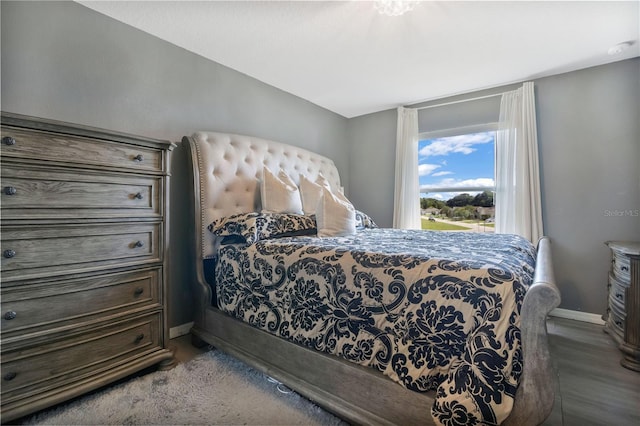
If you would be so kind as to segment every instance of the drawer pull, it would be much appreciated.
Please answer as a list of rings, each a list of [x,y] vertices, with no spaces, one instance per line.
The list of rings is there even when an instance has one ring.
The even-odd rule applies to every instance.
[[[9,311],[5,313],[3,317],[6,320],[12,320],[16,318],[17,317],[17,313],[14,311]]]
[[[11,249],[8,249],[3,252],[3,256],[8,259],[11,258],[13,258],[16,254],[16,252],[15,251]]]
[[[144,243],[141,241],[139,240],[135,242],[133,246],[135,247],[133,248],[140,248],[144,246]]]
[[[143,197],[144,196],[140,193],[136,193],[134,196],[135,199],[141,200]]]
[[[137,335],[134,340],[134,343],[139,343],[144,339],[144,335],[145,334],[141,333]]]
[[[139,296],[142,295],[144,291],[142,287],[139,287],[134,290],[134,294],[135,296]]]
[[[623,294],[619,293],[616,293],[615,296],[617,299],[621,300],[625,299],[624,298]]]
[[[622,327],[622,322],[619,320],[615,320],[615,324],[620,327]]]
[[[140,154],[136,155],[133,159],[133,161],[140,162],[144,161],[143,160],[143,158],[142,154]]]
[[[16,188],[11,186],[8,186],[4,188],[4,193],[9,196],[14,195],[17,193],[17,189]]]
[[[8,136],[2,138],[2,143],[9,146],[14,145],[16,144],[16,140],[12,137]]]
[[[4,375],[3,378],[6,381],[10,381],[14,379],[17,375],[17,373],[13,372],[9,372]]]
[[[623,266],[622,265],[621,270],[627,272],[625,271],[629,271],[629,267],[625,266]]]

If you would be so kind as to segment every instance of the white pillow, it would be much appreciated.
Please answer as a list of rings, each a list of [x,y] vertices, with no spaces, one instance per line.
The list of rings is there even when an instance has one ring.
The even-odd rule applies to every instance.
[[[356,221],[355,208],[343,194],[339,193],[333,193],[328,189],[323,187],[321,196],[316,211],[316,218],[318,233],[319,237],[341,236],[354,234],[356,231]]]
[[[299,185],[302,203],[302,208],[305,215],[315,214],[318,203],[322,195],[322,188],[330,189],[330,183],[321,175],[318,176],[315,182],[311,181],[302,174],[300,177],[300,187]]]
[[[287,174],[281,169],[276,177],[268,168],[263,167],[263,177],[261,183],[261,190],[262,212],[267,213],[284,213],[303,214],[302,209],[302,204],[299,189]]]

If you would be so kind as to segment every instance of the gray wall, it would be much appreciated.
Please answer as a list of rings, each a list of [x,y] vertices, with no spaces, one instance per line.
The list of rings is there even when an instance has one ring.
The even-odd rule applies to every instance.
[[[0,2],[2,21],[2,110],[77,123],[176,141],[195,130],[216,130],[251,134],[305,147],[335,159],[352,202],[383,226],[392,225],[396,122],[395,109],[349,120],[125,25],[73,2]],[[536,80],[536,89],[545,230],[554,242],[556,271],[563,297],[562,308],[598,313],[605,311],[608,252],[603,242],[610,239],[640,239],[640,217],[614,215],[620,211],[640,209],[640,178],[638,164],[640,157],[640,58],[565,74]],[[179,146],[173,155],[171,224],[170,323],[172,327],[191,321],[191,272],[186,239],[188,218],[185,212],[188,182],[185,151]],[[456,127],[457,120],[449,121],[481,107],[481,103],[472,108],[464,104],[448,107],[446,113],[431,108],[427,126]],[[465,95],[474,97],[515,87],[508,87]]]
[[[557,279],[563,298],[561,308],[599,314],[606,310],[606,290],[609,253],[603,242],[610,240],[640,240],[640,218],[636,213],[640,206],[640,59],[636,58],[620,62],[535,80],[543,210],[545,233],[552,238]],[[391,226],[393,214],[393,191],[396,111],[391,110],[350,119],[348,129],[351,164],[350,198],[355,204],[360,205],[382,226]],[[477,116],[467,103],[447,106],[447,114],[441,114],[440,108],[424,110],[433,117],[420,120],[433,128],[449,128],[470,124],[466,118]],[[517,86],[510,85],[502,88],[464,95],[470,98],[512,89]],[[462,98],[457,97],[433,102],[439,103]]]
[[[300,146],[324,154],[334,160],[348,188],[348,163],[346,143],[346,119],[312,104],[137,30],[73,2],[13,2],[1,1],[1,70],[2,110],[17,113],[65,121],[174,141],[197,130],[214,130],[254,135]],[[192,302],[190,287],[193,276],[188,255],[187,234],[187,158],[181,146],[174,151],[172,169],[170,222],[171,254],[169,308],[170,327],[190,322]]]

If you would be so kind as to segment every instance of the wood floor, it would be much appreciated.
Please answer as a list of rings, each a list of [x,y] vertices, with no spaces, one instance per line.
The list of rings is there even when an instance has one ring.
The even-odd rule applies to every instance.
[[[552,358],[558,379],[555,405],[552,413],[544,424],[548,426],[562,425],[566,426],[603,425],[619,426],[626,425],[640,425],[640,373],[623,368],[619,363],[622,355],[611,337],[602,331],[602,326],[560,318],[550,318],[547,324],[548,328]]]
[[[602,326],[560,318],[551,318],[547,321],[552,357],[557,378],[555,406],[544,426],[585,426],[589,425],[612,426],[640,425],[640,373],[623,368],[620,364],[621,354],[612,339],[602,331]],[[190,339],[188,335],[170,341],[175,346],[177,362],[185,362],[207,349],[196,349],[190,345]]]

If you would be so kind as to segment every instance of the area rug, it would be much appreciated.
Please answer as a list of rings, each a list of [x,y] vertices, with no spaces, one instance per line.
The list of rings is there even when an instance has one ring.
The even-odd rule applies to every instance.
[[[211,350],[169,371],[157,371],[120,383],[23,419],[22,424],[71,425],[191,425],[346,425],[341,420],[270,378],[239,361],[217,350]]]

